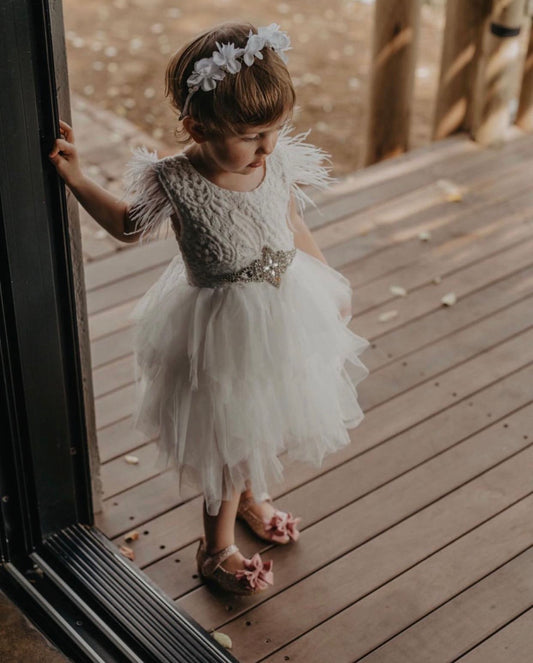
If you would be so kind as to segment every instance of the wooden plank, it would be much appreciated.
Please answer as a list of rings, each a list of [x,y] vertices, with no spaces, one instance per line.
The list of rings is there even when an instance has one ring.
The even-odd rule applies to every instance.
[[[501,663],[505,661],[512,663],[531,663],[531,654],[533,650],[533,607],[504,628],[470,652],[458,659],[458,663]]]
[[[525,381],[526,375],[522,374],[522,387],[510,377],[503,389],[493,386],[477,397],[474,405],[458,405],[379,446],[354,458],[316,481],[305,483],[276,499],[276,504],[304,517],[302,532],[358,499],[365,498],[368,505],[372,492],[391,496],[411,479],[414,485],[424,484],[424,477],[435,476],[440,469],[449,471],[454,462],[466,457],[466,468],[459,469],[459,475],[443,474],[438,478],[436,489],[444,493],[460,483],[465,476],[473,477],[475,472],[488,467],[513,451],[516,447],[503,449],[500,441],[503,424],[514,427],[532,412],[531,406],[513,415],[512,410],[529,398]],[[197,546],[196,542],[178,549],[175,553],[148,566],[144,570],[171,596],[178,597],[200,585],[199,581],[190,575],[194,570],[194,554]],[[237,531],[238,544],[246,555],[252,554],[257,548],[258,542],[247,535],[247,530],[239,525]],[[486,411],[501,399],[507,400],[507,411],[500,410],[493,418],[502,413],[504,417],[486,428]],[[390,517],[401,518],[401,509],[415,508],[404,495],[397,510],[389,512],[384,508],[380,526],[384,528]],[[291,581],[309,571],[308,561],[318,563],[315,550],[304,565],[292,569]],[[467,457],[478,445],[484,449],[477,459]],[[530,443],[529,435],[521,440],[518,435],[515,440],[516,445],[526,445]],[[191,562],[176,570],[175,557]],[[432,495],[426,491],[419,495],[426,505]],[[466,427],[454,425],[462,414]],[[193,533],[198,538],[202,535],[200,522]],[[482,461],[485,450],[485,445],[489,455]],[[280,589],[279,578],[275,586]],[[179,521],[179,510],[175,518]],[[151,534],[157,534],[152,527]]]
[[[110,460],[118,457],[130,452],[135,452],[136,449],[147,444],[156,439],[156,437],[148,439],[143,433],[134,429],[132,424],[133,420],[131,415],[98,430],[98,444],[102,463],[106,463]]]
[[[126,251],[122,251],[110,258],[99,260],[97,264],[90,264],[85,267],[86,289],[88,293],[118,280],[128,278],[131,274],[146,270],[164,263],[168,263],[177,252],[178,247],[174,235],[170,238],[152,241],[143,246],[137,245],[125,245],[131,247]]]
[[[478,144],[471,140],[466,133],[459,133],[441,141],[428,143],[425,145],[409,151],[405,154],[361,169],[343,177],[336,183],[316,196],[317,203],[324,207],[330,202],[338,199],[349,194],[353,195],[372,186],[383,186],[386,182],[416,171],[421,172],[449,157],[460,156],[467,159],[469,155],[482,151]],[[518,138],[523,136],[523,132],[519,132],[509,140],[518,143]]]
[[[91,341],[99,339],[109,334],[119,332],[125,330],[131,326],[131,322],[128,318],[138,300],[132,300],[122,304],[95,314],[92,314],[89,319],[89,330]]]
[[[506,169],[515,167],[520,161],[530,161],[533,137],[527,135],[520,141],[506,144],[499,149],[483,150],[468,157],[460,157],[441,160],[434,165],[417,172],[398,177],[386,184],[370,187],[354,194],[331,200],[321,208],[326,221],[331,220],[323,225],[320,231],[324,231],[332,222],[341,223],[341,219],[358,214],[375,206],[389,203],[399,196],[433,183],[439,179],[449,179],[464,184],[477,179],[481,172],[483,177],[496,176]]]
[[[306,544],[288,551],[280,547],[269,550],[265,558],[273,559],[277,582],[285,591],[268,597],[253,597],[232,605],[237,616],[228,621],[227,597],[215,597],[204,586],[180,599],[177,604],[208,629],[221,628],[240,646],[235,655],[243,662],[264,657],[309,630],[314,629],[312,640],[315,645],[324,631],[340,636],[334,615],[351,612],[348,607],[370,592],[379,595],[376,589],[402,575],[411,567],[419,565],[417,599],[422,600],[421,584],[428,584],[432,581],[423,572],[423,560],[448,547],[457,539],[473,539],[464,535],[496,516],[519,501],[532,505],[530,464],[533,460],[533,446],[529,447],[469,482],[456,489],[384,530],[378,525],[385,510],[394,509],[393,502],[379,500],[373,493],[329,517],[324,524],[318,523],[307,531]],[[508,550],[498,561],[499,565],[533,542],[533,523],[529,518],[519,539],[518,549]],[[312,551],[324,561],[309,576],[293,575],[305,563]],[[483,557],[501,553],[504,547],[495,544],[494,539],[483,552],[477,551],[478,571],[483,567]],[[465,562],[465,568],[456,571],[470,584],[481,576]],[[411,485],[407,491],[403,481],[403,493],[416,504],[416,493],[425,490],[426,483]],[[360,632],[344,636],[351,647],[357,646]],[[364,649],[350,652],[353,660],[369,651]],[[325,649],[321,647],[322,658],[316,656],[313,661],[325,661]],[[329,539],[319,533],[325,526],[330,533]],[[328,629],[317,626],[328,619]],[[310,653],[306,642],[300,651]],[[254,628],[246,628],[245,621],[251,621]],[[295,610],[295,606],[305,606],[305,610]],[[520,523],[525,521],[522,507]],[[396,494],[396,501],[403,499]]]
[[[454,292],[458,301],[464,296],[519,271],[531,264],[533,253],[533,240],[530,240],[459,270],[437,284],[431,284],[420,287],[407,297],[395,299],[393,307],[390,302],[380,305],[368,312],[360,314],[356,296],[354,300],[354,317],[350,325],[358,334],[368,339],[379,338],[381,334],[400,327],[407,322],[442,308],[441,297],[450,292]],[[379,316],[391,310],[398,310],[398,315],[385,323],[379,321]]]
[[[133,327],[130,326],[126,328],[91,341],[91,354],[93,370],[98,368],[108,363],[130,354],[133,340]]]
[[[133,404],[135,399],[136,386],[133,384],[120,389],[100,398],[95,401],[95,415],[98,428],[107,426],[112,423],[125,418],[132,413]]]
[[[432,282],[437,277],[442,279],[467,266],[488,258],[524,240],[533,239],[533,233],[530,221],[533,211],[533,193],[531,193],[529,206],[525,206],[515,213],[502,214],[506,209],[495,205],[494,222],[489,223],[490,219],[486,219],[486,225],[470,230],[467,226],[467,219],[461,219],[461,235],[457,232],[442,243],[431,242],[431,246],[421,249],[419,240],[417,245],[410,241],[411,259],[407,263],[389,271],[383,276],[359,285],[355,289],[360,311],[372,307],[376,302],[381,303],[395,299],[389,288],[393,284],[402,286],[408,291]],[[356,263],[341,271],[345,276],[351,280],[361,274]],[[403,255],[407,259],[407,250]],[[387,260],[384,255],[381,260]]]
[[[473,325],[447,336],[432,344],[421,349],[408,358],[399,359],[372,372],[367,379],[367,383],[360,402],[364,412],[403,392],[430,379],[438,378],[439,374],[490,349],[514,335],[527,330],[533,325],[533,296],[494,314]]]
[[[373,341],[371,349],[365,353],[365,362],[371,371],[399,358],[409,360],[409,356],[419,348],[435,342],[458,330],[497,313],[513,303],[522,299],[533,291],[533,268],[527,268],[468,295],[459,301],[450,309],[444,307],[430,314],[414,320],[401,327],[381,335],[379,339]]]
[[[365,419],[359,428],[350,430],[350,438],[356,442],[325,458],[320,470],[304,463],[294,464],[286,474],[282,492],[286,492],[327,472],[392,437],[411,428],[420,422],[444,410],[461,399],[470,397],[474,393],[533,360],[533,331],[520,335],[453,369],[439,377],[438,386],[432,384],[422,384],[387,401],[381,405],[367,412]],[[172,532],[173,549],[192,541],[198,534],[190,534],[184,529],[177,531],[177,516],[171,510],[152,522],[153,537],[148,541],[140,543],[135,550],[144,565],[161,556],[152,557],[159,532]],[[493,415],[491,411],[485,414],[487,424]]]
[[[469,192],[460,203],[442,202],[410,217],[410,224],[400,223],[370,226],[371,218],[364,221],[369,229],[327,249],[327,258],[331,265],[343,272],[349,271],[351,262],[354,268],[348,277],[354,286],[361,285],[390,273],[412,262],[413,256],[422,255],[436,246],[456,237],[468,238],[471,233],[482,233],[487,226],[489,230],[498,218],[514,215],[519,211],[521,203],[527,206],[530,189],[523,174],[507,178],[501,178],[486,190]],[[419,232],[431,232],[431,238],[428,243],[420,242]],[[498,217],[494,214],[498,207]]]
[[[531,161],[531,151],[517,155],[505,155],[509,163],[498,168],[494,161],[489,161],[483,170],[475,166],[471,173],[462,171],[457,165],[446,177],[427,177],[428,183],[413,192],[400,192],[392,201],[377,199],[374,205],[363,210],[347,210],[343,218],[314,231],[316,241],[323,250],[362,234],[367,234],[372,230],[380,226],[385,228],[400,224],[404,227],[420,226],[420,216],[430,217],[433,207],[441,205],[445,208],[461,207],[465,204],[476,203],[476,194],[489,194],[488,187],[498,186],[498,179],[502,177],[511,178],[517,177],[519,181],[524,174],[519,172],[520,164],[527,168]],[[462,192],[462,203],[446,202],[446,190],[439,185],[438,181],[443,179],[451,182]]]
[[[463,254],[470,250],[476,251],[476,244],[491,243],[491,237],[498,237],[507,229],[512,232],[517,228],[528,224],[532,208],[531,189],[524,193],[511,191],[510,195],[517,196],[517,206],[511,206],[508,199],[500,202],[493,200],[488,201],[486,206],[472,210],[467,210],[453,219],[451,223],[429,229],[432,235],[427,243],[419,240],[418,229],[410,236],[397,234],[386,238],[386,248],[370,252],[363,257],[343,266],[340,270],[357,290],[363,286],[386,278],[399,277],[404,270],[417,263],[425,264],[429,261],[468,261]],[[530,237],[533,235],[529,227]],[[432,273],[437,273],[435,268]]]
[[[114,282],[107,286],[99,288],[88,294],[87,301],[90,315],[105,310],[121,304],[129,300],[136,299],[143,295],[154,282],[158,280],[167,267],[167,262],[166,262],[148,270],[131,274],[127,278]]]
[[[444,663],[457,658],[497,631],[533,605],[533,548],[529,548],[451,600],[360,660],[364,663],[428,663]],[[529,655],[533,650],[533,628],[522,639],[530,644]],[[498,660],[514,662],[518,660],[507,653]],[[533,619],[529,624],[533,627]]]
[[[353,563],[342,584],[335,587],[335,592],[351,586],[352,605],[265,660],[271,663],[284,661],[314,663],[333,660],[337,663],[348,663],[362,656],[488,574],[533,543],[533,524],[530,517],[533,497],[529,495],[458,538],[378,589],[378,582],[388,575],[380,566],[381,557],[368,559],[373,551],[369,543],[362,548],[359,557],[365,558],[364,566]],[[235,655],[244,663],[255,660],[265,638],[274,639],[272,619],[260,621],[262,615],[251,612],[234,625],[226,624],[223,631],[233,638]],[[302,622],[311,615],[317,600],[303,610],[295,611],[293,605],[301,605],[296,596],[299,585],[284,593],[284,606],[278,606],[278,619],[284,617],[287,632],[300,616]],[[316,599],[327,597],[325,603],[330,603],[333,592],[325,581]],[[385,552],[389,559],[384,562],[396,566],[395,556],[389,547]],[[463,507],[453,515],[461,517],[469,510]],[[276,643],[267,643],[273,648],[281,639],[276,629]],[[425,533],[419,530],[412,535],[424,539]],[[244,626],[245,619],[251,621],[253,628]],[[513,477],[507,476],[507,486],[512,485]],[[270,608],[270,600],[262,610]]]

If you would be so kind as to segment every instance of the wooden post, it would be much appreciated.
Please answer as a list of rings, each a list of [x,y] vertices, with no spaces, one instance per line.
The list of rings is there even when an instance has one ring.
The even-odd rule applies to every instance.
[[[472,86],[481,48],[482,29],[491,14],[493,0],[446,0],[446,20],[443,41],[440,73],[433,129],[433,139],[438,140],[458,131],[470,129],[471,120]]]
[[[533,28],[530,18],[529,23],[529,41],[524,66],[519,105],[516,121],[517,125],[525,131],[529,132],[533,132]]]
[[[472,134],[476,141],[484,145],[495,145],[505,141],[508,129],[514,119],[518,93],[518,75],[521,65],[520,31],[524,23],[526,0],[493,0],[493,11],[484,31],[481,57],[475,85],[472,130]]]
[[[377,0],[375,8],[370,91],[369,114],[367,129],[367,145],[365,161],[366,165],[400,154],[408,149],[410,115],[414,82],[414,74],[419,31],[421,0]]]

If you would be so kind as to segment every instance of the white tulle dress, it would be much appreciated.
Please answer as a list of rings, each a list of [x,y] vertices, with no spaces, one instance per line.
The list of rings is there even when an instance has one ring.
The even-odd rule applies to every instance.
[[[305,134],[292,137],[284,130],[267,161],[263,182],[251,192],[235,192],[215,185],[197,172],[184,153],[158,159],[156,153],[136,147],[126,170],[127,194],[132,204],[130,214],[143,240],[154,233],[173,213],[180,221],[172,224],[177,237],[177,253],[159,279],[140,300],[133,311],[137,393],[133,426],[149,436],[158,436],[158,469],[173,467],[177,472],[177,492],[185,481],[204,493],[208,514],[217,515],[222,500],[229,499],[234,489],[244,490],[246,479],[251,480],[255,496],[267,494],[282,479],[283,467],[279,457],[285,451],[288,459],[308,462],[319,468],[325,456],[349,444],[348,428],[356,427],[363,418],[355,387],[369,372],[359,358],[369,342],[350,330],[352,288],[348,280],[336,270],[295,247],[287,216],[291,191],[301,206],[307,198],[300,185],[327,186],[329,179],[323,151],[305,142]],[[220,280],[220,275],[236,274],[252,263],[278,273],[269,280]],[[281,274],[276,256],[289,256],[285,270]]]

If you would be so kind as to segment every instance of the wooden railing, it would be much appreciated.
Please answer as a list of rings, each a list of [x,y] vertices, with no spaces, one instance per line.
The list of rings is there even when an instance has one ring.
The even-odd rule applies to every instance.
[[[533,131],[533,36],[531,19],[533,0],[447,0],[440,73],[433,126],[433,139],[438,140],[458,131],[467,131],[477,141],[485,145],[494,145],[504,140],[508,127],[515,122],[526,131]],[[376,0],[367,134],[366,165],[400,154],[408,149],[410,120],[420,25],[421,0]]]

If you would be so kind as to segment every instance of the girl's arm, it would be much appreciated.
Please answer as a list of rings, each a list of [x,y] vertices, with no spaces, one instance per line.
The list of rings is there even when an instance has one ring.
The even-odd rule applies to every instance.
[[[289,213],[292,226],[298,230],[294,231],[293,230],[295,246],[299,249],[308,253],[326,264],[328,264],[325,257],[318,246],[309,229],[303,219],[298,213],[296,204],[293,196],[291,197],[289,208]]]
[[[58,172],[79,202],[92,217],[108,232],[114,237],[124,242],[132,243],[139,240],[138,234],[125,235],[124,233],[129,231],[131,225],[128,214],[129,208],[127,203],[116,198],[83,173],[80,167],[76,148],[74,144],[74,134],[72,129],[67,123],[60,120],[61,134],[66,137],[56,139],[49,157]]]

